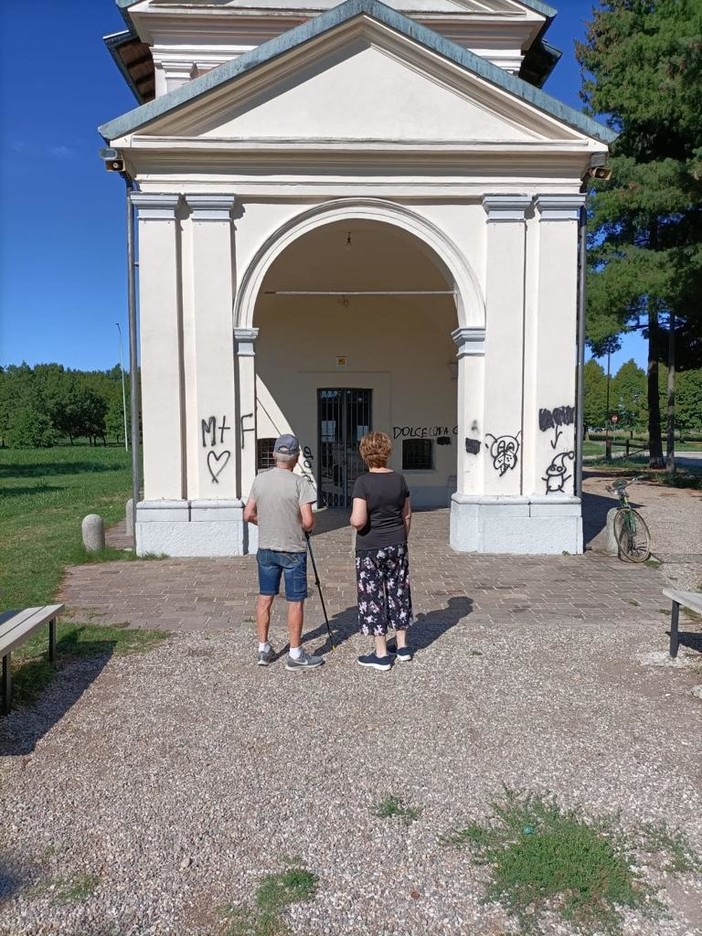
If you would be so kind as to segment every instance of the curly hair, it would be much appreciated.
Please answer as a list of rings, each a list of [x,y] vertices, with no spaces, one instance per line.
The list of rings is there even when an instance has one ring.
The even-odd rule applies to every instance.
[[[390,455],[392,450],[392,444],[389,436],[382,432],[371,432],[362,437],[359,444],[360,455],[369,468],[377,468],[386,467]]]

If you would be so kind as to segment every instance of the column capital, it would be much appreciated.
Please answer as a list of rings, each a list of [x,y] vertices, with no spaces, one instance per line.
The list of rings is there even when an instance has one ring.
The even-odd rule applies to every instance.
[[[526,213],[532,202],[532,196],[524,194],[499,194],[495,195],[484,195],[482,203],[488,217],[487,222],[520,222],[525,220]]]
[[[192,211],[192,221],[231,221],[232,210],[236,201],[236,196],[229,194],[186,194],[185,199],[188,206]]]
[[[132,204],[138,209],[140,220],[175,220],[175,214],[182,196],[178,193],[166,193],[132,192],[131,197]]]
[[[254,343],[258,335],[259,329],[253,328],[236,327],[234,330],[234,336],[236,344],[236,354],[240,357],[255,356]]]
[[[451,335],[458,349],[457,357],[460,358],[468,356],[481,356],[485,354],[485,340],[486,330],[482,327],[462,327],[453,331]]]
[[[585,205],[586,195],[578,193],[571,194],[559,194],[539,195],[535,202],[541,221],[579,220],[581,208]]]

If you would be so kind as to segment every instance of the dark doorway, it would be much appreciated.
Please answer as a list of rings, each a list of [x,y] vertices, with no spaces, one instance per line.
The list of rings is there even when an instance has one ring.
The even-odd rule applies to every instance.
[[[318,435],[320,448],[318,489],[319,505],[329,507],[350,507],[353,485],[358,476],[366,469],[358,451],[358,441],[372,429],[372,391],[367,389],[330,388],[318,390]]]

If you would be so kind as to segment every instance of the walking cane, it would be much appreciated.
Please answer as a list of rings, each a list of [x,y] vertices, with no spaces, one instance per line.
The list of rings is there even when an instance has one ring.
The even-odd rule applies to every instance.
[[[314,573],[315,583],[318,590],[330,643],[332,652],[335,649],[333,641],[327,613],[316,564],[311,544],[310,535],[307,531],[305,535]]]

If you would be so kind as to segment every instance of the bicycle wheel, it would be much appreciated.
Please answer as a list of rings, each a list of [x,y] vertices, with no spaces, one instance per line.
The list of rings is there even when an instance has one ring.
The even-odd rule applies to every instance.
[[[614,533],[619,549],[620,556],[632,562],[644,562],[651,555],[651,537],[646,523],[636,510],[623,508],[616,513],[614,520]]]

